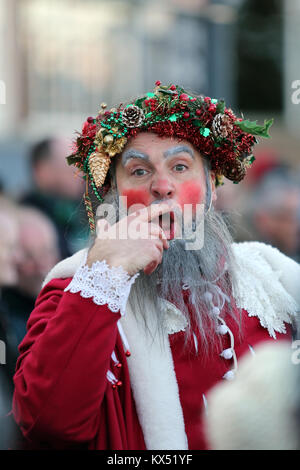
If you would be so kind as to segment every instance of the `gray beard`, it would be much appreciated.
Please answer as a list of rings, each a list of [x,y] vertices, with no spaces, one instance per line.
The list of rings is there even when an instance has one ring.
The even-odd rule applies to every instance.
[[[164,250],[162,261],[153,273],[147,276],[142,270],[132,286],[128,301],[132,310],[138,321],[144,322],[144,327],[149,331],[147,327],[147,316],[151,315],[151,322],[155,321],[157,334],[164,334],[164,314],[161,307],[161,299],[165,299],[174,304],[184,316],[188,325],[185,331],[185,345],[192,345],[193,332],[201,339],[201,351],[207,353],[215,347],[216,342],[221,341],[220,335],[215,334],[218,323],[216,316],[212,313],[212,301],[214,305],[223,308],[225,299],[230,299],[237,290],[237,285],[235,277],[235,261],[232,249],[232,238],[227,223],[221,214],[212,209],[204,215],[203,230],[203,245],[201,249],[186,250],[186,242],[183,238],[170,241],[169,249]],[[226,306],[226,312],[230,315],[239,323],[240,317],[229,300]],[[106,198],[106,203],[116,204],[117,197],[115,192],[110,191]],[[207,299],[207,291],[211,293],[211,300]]]
[[[238,292],[235,277],[235,262],[232,250],[232,238],[225,222],[220,214],[212,210],[204,218],[204,243],[202,248],[198,250],[185,250],[185,240],[171,240],[169,249],[164,251],[162,262],[150,276],[141,271],[132,288],[129,298],[130,307],[136,316],[143,319],[145,327],[147,329],[147,316],[151,307],[150,315],[156,319],[157,329],[158,334],[163,334],[163,314],[159,299],[165,299],[174,304],[184,316],[188,325],[185,331],[185,346],[193,344],[193,332],[201,339],[201,350],[207,353],[211,352],[217,343],[221,341],[220,335],[215,334],[219,323],[212,311],[212,301],[214,305],[223,308],[225,299],[227,298],[226,312],[239,322],[239,318],[230,301],[234,292]],[[207,298],[207,291],[212,294],[211,300]]]

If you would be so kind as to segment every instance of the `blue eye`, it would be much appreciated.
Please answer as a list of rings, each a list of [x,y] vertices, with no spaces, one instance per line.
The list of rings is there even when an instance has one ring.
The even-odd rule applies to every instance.
[[[174,166],[175,171],[180,172],[185,171],[183,170],[187,169],[187,166],[182,164],[178,164]]]
[[[132,174],[136,176],[143,176],[148,172],[144,169],[137,169],[133,171]]]

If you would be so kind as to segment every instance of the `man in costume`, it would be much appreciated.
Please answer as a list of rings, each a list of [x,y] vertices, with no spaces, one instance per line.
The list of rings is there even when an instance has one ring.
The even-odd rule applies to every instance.
[[[259,243],[233,244],[226,224],[213,208],[217,187],[225,176],[236,183],[242,180],[254,159],[252,152],[257,136],[267,137],[272,120],[261,125],[236,117],[223,101],[190,94],[177,85],[163,86],[158,80],[154,91],[109,111],[103,103],[96,118],[88,117],[67,161],[83,172],[86,182],[85,200],[91,231],[97,233],[90,248],[79,252],[58,264],[47,276],[27,325],[28,332],[20,346],[20,354],[14,379],[15,387],[13,409],[14,417],[28,443],[34,447],[132,450],[145,449],[203,449],[211,447],[202,424],[207,408],[207,394],[218,382],[235,379],[239,358],[245,354],[254,354],[256,345],[263,341],[289,341],[292,324],[299,306],[299,265],[272,247]],[[110,208],[114,208],[115,220],[111,217]],[[196,233],[196,243],[190,243]]]

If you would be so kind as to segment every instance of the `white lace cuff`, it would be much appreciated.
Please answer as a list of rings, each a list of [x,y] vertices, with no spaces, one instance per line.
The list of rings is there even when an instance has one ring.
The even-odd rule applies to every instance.
[[[65,292],[77,293],[80,292],[80,295],[85,298],[93,298],[93,302],[98,305],[103,305],[107,304],[109,308],[112,312],[116,312],[120,311],[121,316],[125,314],[126,306],[131,287],[138,275],[138,273],[131,277],[129,275],[123,268],[122,266],[116,267],[110,267],[104,259],[103,261],[96,261],[91,268],[84,264],[77,269],[72,280],[65,290]]]

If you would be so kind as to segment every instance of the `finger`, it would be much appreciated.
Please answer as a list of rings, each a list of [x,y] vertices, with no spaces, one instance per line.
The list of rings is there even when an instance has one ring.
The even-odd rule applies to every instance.
[[[169,244],[168,240],[164,231],[159,225],[151,223],[150,225],[149,223],[150,237],[151,239],[158,238],[162,240],[163,245],[164,249],[168,249],[169,248]]]
[[[129,226],[128,234],[131,239],[156,240],[162,240],[165,249],[169,248],[168,247],[168,241],[165,233],[161,227],[157,224],[150,223],[146,222],[140,222],[140,220],[136,218]]]
[[[157,267],[158,265],[158,263],[154,261],[153,261],[147,265],[144,269],[145,270],[143,270],[145,274],[149,275],[153,273]]]
[[[170,212],[178,206],[174,201],[168,201],[161,203],[157,204],[153,204],[144,209],[140,211],[139,217],[140,217],[142,221],[147,221],[149,222],[153,219],[157,218],[157,217],[166,213]]]
[[[154,259],[144,268],[144,272],[147,274],[150,274],[154,272],[159,264],[162,262],[162,257],[163,255],[162,250],[163,252],[161,244],[157,243],[159,244],[156,244],[156,249],[157,247],[158,252]]]

